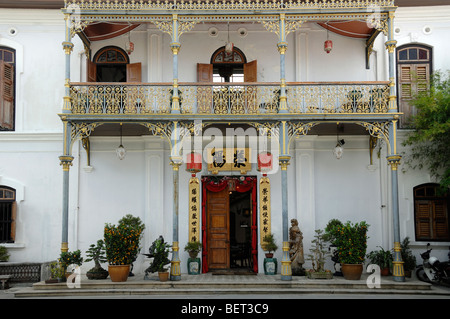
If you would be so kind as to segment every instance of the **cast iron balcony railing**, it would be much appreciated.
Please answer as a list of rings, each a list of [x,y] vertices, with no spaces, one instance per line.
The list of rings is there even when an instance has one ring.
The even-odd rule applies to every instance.
[[[316,82],[314,83],[287,83],[286,89],[287,101],[287,113],[298,114],[327,114],[331,113],[342,114],[358,114],[389,113],[389,82]],[[71,113],[79,115],[137,115],[166,114],[171,113],[173,83],[70,83]],[[215,115],[274,114],[282,112],[280,108],[280,88],[279,83],[250,83],[180,83],[178,88],[181,113],[196,115]]]

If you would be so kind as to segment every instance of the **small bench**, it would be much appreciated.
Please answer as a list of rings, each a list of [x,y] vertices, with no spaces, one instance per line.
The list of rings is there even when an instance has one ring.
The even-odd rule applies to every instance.
[[[2,289],[5,289],[7,286],[7,282],[10,278],[12,276],[8,275],[0,275],[0,280],[2,284]]]

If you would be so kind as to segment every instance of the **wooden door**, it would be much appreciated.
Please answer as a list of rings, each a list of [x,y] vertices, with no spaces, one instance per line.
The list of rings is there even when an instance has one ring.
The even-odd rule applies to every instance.
[[[141,68],[141,63],[134,63],[130,64],[127,64],[126,68],[127,74],[127,82],[141,82],[141,72],[142,66]]]
[[[207,226],[208,268],[213,270],[216,269],[225,269],[230,268],[230,252],[229,231],[230,227],[229,222],[229,199],[228,188],[226,187],[223,191],[217,192],[212,192],[208,191],[207,196]]]
[[[244,64],[244,82],[257,82],[257,61],[255,60]]]
[[[213,65],[211,64],[207,64],[197,63],[197,82],[213,82]]]
[[[88,59],[86,60],[87,64],[87,82],[97,82],[97,68],[96,64]]]

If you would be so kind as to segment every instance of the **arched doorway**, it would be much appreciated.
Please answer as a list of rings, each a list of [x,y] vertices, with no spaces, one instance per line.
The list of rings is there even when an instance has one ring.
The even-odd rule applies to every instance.
[[[130,63],[129,57],[127,53],[119,47],[111,46],[100,49],[94,56],[92,62],[88,60],[88,82],[141,82],[141,63]]]
[[[198,63],[197,73],[198,82],[257,82],[257,61],[255,60],[248,62],[246,56],[239,48],[235,47],[231,53],[225,52],[225,46],[224,46],[217,49],[212,55],[209,64]]]

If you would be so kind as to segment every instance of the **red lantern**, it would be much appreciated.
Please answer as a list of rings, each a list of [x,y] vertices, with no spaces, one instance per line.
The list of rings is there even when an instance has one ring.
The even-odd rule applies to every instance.
[[[258,154],[258,171],[260,171],[264,173],[264,174],[272,170],[272,165],[273,157],[271,153],[269,152],[263,152]]]
[[[324,44],[324,49],[327,53],[327,54],[331,52],[333,46],[333,42],[330,40],[326,40]]]
[[[190,172],[194,174],[200,172],[202,169],[202,155],[198,153],[193,152],[187,155],[186,164],[186,171]]]

